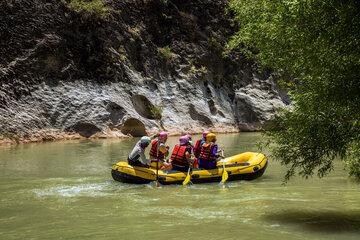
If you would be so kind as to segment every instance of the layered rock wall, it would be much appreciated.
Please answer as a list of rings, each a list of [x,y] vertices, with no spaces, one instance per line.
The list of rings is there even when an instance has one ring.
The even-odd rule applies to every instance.
[[[145,1],[101,1],[104,5],[101,14],[97,15],[90,10],[76,9],[68,1],[24,0],[3,0],[0,12],[2,23],[0,30],[0,132],[5,140],[10,138],[28,141],[86,137],[119,137],[127,135],[139,136],[165,130],[173,134],[195,133],[207,130],[218,132],[257,131],[259,124],[269,119],[274,111],[274,107],[284,105],[285,100],[277,85],[275,75],[270,72],[260,72],[257,65],[235,51],[228,52],[226,59],[221,54],[226,50],[222,47],[237,28],[230,20],[231,15],[225,15],[224,10],[228,1],[212,1],[208,0],[180,1],[149,0]]]

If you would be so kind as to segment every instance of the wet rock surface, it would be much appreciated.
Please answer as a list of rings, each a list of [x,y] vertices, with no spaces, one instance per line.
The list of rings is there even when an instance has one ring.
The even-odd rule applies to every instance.
[[[219,132],[254,131],[274,113],[274,107],[281,106],[288,101],[281,92],[272,73],[260,73],[257,66],[235,51],[229,52],[226,58],[222,58],[223,45],[237,28],[229,20],[231,15],[224,15],[224,9],[228,1],[197,0],[193,1],[162,1],[158,0],[138,1],[102,1],[107,9],[101,19],[85,11],[78,12],[68,6],[70,1],[22,0],[5,0],[0,3],[0,15],[2,22],[0,29],[0,130],[2,142],[40,141],[94,137],[114,137],[139,136],[165,130],[172,134],[197,133],[206,130]]]

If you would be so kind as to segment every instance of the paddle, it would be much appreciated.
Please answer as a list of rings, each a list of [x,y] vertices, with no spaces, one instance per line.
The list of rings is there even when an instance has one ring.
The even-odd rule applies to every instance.
[[[189,182],[191,177],[190,174],[190,167],[189,165],[188,172],[188,173],[184,181],[183,180],[183,185],[189,184],[187,183]]]
[[[157,148],[157,152],[156,167],[156,186],[159,187],[158,174],[158,164],[159,160],[158,158],[159,148],[160,142],[158,137]]]
[[[223,159],[223,170],[222,179],[222,183],[225,183],[228,178],[228,174],[226,170],[225,169],[224,158],[223,149],[221,149],[221,151]]]
[[[189,163],[188,173],[184,181],[183,180],[183,185],[185,185],[189,183],[191,176],[190,172],[191,166]],[[193,158],[192,156],[191,159]]]

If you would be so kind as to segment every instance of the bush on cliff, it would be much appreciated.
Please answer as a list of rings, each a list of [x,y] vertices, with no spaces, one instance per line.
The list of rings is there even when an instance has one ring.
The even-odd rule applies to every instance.
[[[159,48],[159,50],[161,53],[163,58],[166,60],[170,59],[172,54],[171,48],[167,45],[168,46],[165,46],[161,48]]]
[[[150,111],[152,115],[153,118],[156,119],[161,119],[163,110],[163,106],[149,105]]]
[[[69,8],[77,12],[85,12],[91,15],[96,17],[98,19],[105,19],[106,17],[106,13],[108,12],[109,8],[103,5],[105,4],[99,0],[88,0],[90,1],[82,0],[70,0],[70,1],[67,5]]]
[[[270,140],[265,144],[271,148],[273,157],[280,160],[282,164],[290,167],[284,180],[287,180],[297,172],[304,177],[312,176],[315,170],[320,178],[333,168],[333,160],[337,158],[345,160],[350,174],[360,178],[360,45],[359,2],[354,0],[349,1],[297,0],[261,0],[257,1],[249,0],[235,0],[230,3],[229,9],[235,13],[234,20],[239,23],[240,28],[228,44],[230,48],[241,47],[242,52],[268,67],[280,72],[293,100],[291,108],[281,109],[268,125],[264,126],[265,134]]]

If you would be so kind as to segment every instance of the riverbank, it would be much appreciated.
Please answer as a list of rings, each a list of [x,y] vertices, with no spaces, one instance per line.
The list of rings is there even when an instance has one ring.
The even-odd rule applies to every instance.
[[[27,134],[22,136],[9,133],[0,134],[0,146],[5,145],[16,145],[21,144],[36,143],[64,141],[70,140],[93,139],[112,139],[131,138],[135,137],[130,134],[125,134],[120,131],[122,130],[114,129],[106,129],[106,132],[99,132],[87,137],[82,136],[78,133],[74,132],[64,132],[57,130],[42,130],[34,132],[31,134]],[[189,132],[181,131],[167,131],[170,136],[179,136],[187,134],[202,134],[203,130],[202,129],[197,131],[187,131]],[[213,128],[208,130],[217,133],[237,133],[242,132],[238,129],[227,128],[219,129]],[[158,132],[151,132],[144,135],[152,135]],[[251,132],[260,131],[260,129],[255,129]]]

